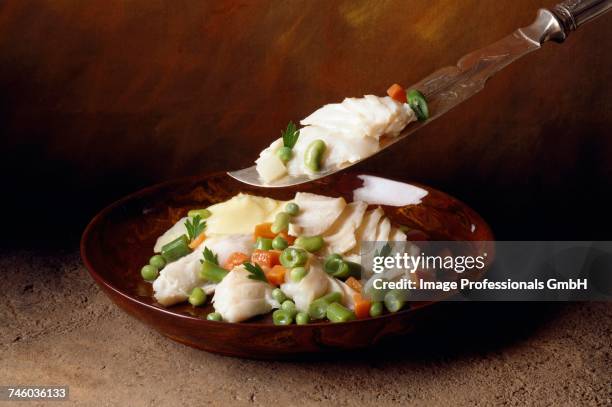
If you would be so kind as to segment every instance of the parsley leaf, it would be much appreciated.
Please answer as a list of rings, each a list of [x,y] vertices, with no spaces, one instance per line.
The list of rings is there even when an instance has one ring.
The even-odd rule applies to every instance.
[[[196,238],[205,230],[206,226],[206,222],[201,220],[201,215],[197,215],[192,218],[186,220],[185,225],[188,235],[190,242]]]
[[[281,132],[282,136],[283,142],[284,147],[293,148],[297,141],[299,136],[299,131],[296,127],[294,123],[290,121],[287,126],[285,130]]]
[[[205,247],[203,253],[203,261],[201,259],[201,262],[205,261],[211,263],[215,265],[219,265],[218,255],[214,253],[207,247]]]
[[[250,274],[248,277],[249,279],[262,281],[267,283],[268,282],[266,277],[263,271],[259,265],[247,262],[243,263],[243,264],[245,268]]]

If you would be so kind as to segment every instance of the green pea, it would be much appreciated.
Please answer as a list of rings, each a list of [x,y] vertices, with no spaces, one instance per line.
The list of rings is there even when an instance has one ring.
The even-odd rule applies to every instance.
[[[369,314],[372,317],[377,317],[381,315],[383,310],[383,304],[380,302],[373,302],[370,307]]]
[[[305,265],[308,259],[308,255],[307,252],[298,248],[290,247],[282,251],[280,257],[280,261],[283,266],[289,269]]]
[[[284,238],[280,236],[276,236],[272,241],[272,248],[276,250],[283,250],[288,247],[288,243]]]
[[[219,322],[222,321],[222,317],[220,313],[216,312],[212,312],[207,315],[206,319],[210,321],[215,321]]]
[[[326,311],[326,315],[330,322],[334,323],[347,322],[356,319],[354,312],[337,302],[334,302],[329,305]]]
[[[211,216],[213,214],[207,209],[193,209],[188,212],[188,217],[194,217],[198,215],[200,215],[201,219],[205,219]]]
[[[165,259],[160,255],[155,255],[151,257],[148,264],[160,270],[165,267],[166,263]]]
[[[282,304],[287,298],[283,291],[279,288],[275,288],[272,292],[272,296],[274,300],[275,300],[280,304]]]
[[[284,310],[280,309],[274,311],[272,315],[274,325],[290,325],[293,321],[293,316],[288,312]]]
[[[282,147],[276,151],[276,153],[278,157],[283,163],[286,163],[293,157],[293,153],[291,148],[284,146]]]
[[[200,306],[204,304],[206,300],[207,297],[205,293],[202,288],[198,287],[195,287],[192,291],[188,299],[189,303],[194,306]]]
[[[425,96],[419,91],[415,89],[407,91],[407,99],[408,103],[411,108],[415,113],[419,121],[426,121],[429,117],[429,112],[427,102]]]
[[[258,237],[256,242],[255,245],[255,249],[262,250],[271,250],[273,246],[272,243],[272,239],[260,237]]]
[[[155,280],[158,276],[159,275],[159,271],[157,267],[150,265],[146,265],[142,267],[141,271],[141,275],[145,281],[151,281]]]
[[[399,311],[403,307],[405,303],[403,291],[399,290],[391,290],[385,294],[384,301],[385,306],[389,312],[393,313]]]
[[[298,312],[295,317],[295,320],[298,325],[304,325],[309,323],[310,321],[310,319],[308,313],[304,312]]]
[[[300,208],[299,207],[296,203],[290,202],[286,204],[285,208],[285,212],[286,212],[291,216],[296,216],[299,212]]]
[[[304,163],[307,168],[314,172],[320,171],[322,162],[322,159],[326,149],[326,143],[322,140],[318,139],[311,142],[306,149],[304,156]]]
[[[290,270],[290,277],[291,281],[296,282],[296,283],[300,281],[306,276],[307,272],[305,268],[303,267],[297,267]]]
[[[290,300],[285,300],[281,305],[281,309],[291,314],[292,318],[293,317],[297,314],[297,311],[296,306],[294,302]]]
[[[315,252],[321,249],[325,243],[323,238],[320,236],[313,236],[309,237],[303,236],[299,236],[295,241],[295,245],[308,251],[309,252]]]
[[[276,216],[274,221],[271,227],[271,231],[276,234],[284,231],[288,230],[289,223],[290,221],[290,217],[288,213],[284,212],[279,212]]]

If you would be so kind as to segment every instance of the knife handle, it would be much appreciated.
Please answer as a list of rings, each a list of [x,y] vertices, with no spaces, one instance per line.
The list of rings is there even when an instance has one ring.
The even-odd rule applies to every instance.
[[[567,0],[554,6],[551,11],[559,22],[564,32],[563,40],[572,32],[585,23],[603,14],[612,7],[612,0]]]

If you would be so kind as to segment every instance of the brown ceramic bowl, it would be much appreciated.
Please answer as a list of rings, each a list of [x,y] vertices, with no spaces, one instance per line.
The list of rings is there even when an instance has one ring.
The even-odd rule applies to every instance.
[[[268,315],[242,324],[207,321],[202,317],[211,311],[210,307],[194,308],[189,305],[181,305],[165,308],[155,302],[150,284],[143,281],[140,275],[140,268],[147,263],[157,237],[191,209],[204,207],[228,199],[239,192],[250,193],[288,200],[299,190],[334,196],[344,196],[348,201],[352,200],[352,191],[363,182],[355,174],[343,173],[294,188],[266,189],[253,187],[237,182],[225,174],[219,173],[177,180],[149,187],[124,198],[106,208],[93,218],[82,236],[81,253],[84,262],[92,277],[108,296],[125,311],[173,340],[212,352],[243,357],[279,359],[306,353],[352,349],[373,345],[383,337],[406,333],[414,329],[434,303],[412,303],[410,308],[394,314],[340,324],[316,323],[307,325],[275,326]],[[419,185],[430,192],[421,204],[402,207],[384,207],[386,214],[395,222],[421,230],[432,240],[492,241],[493,237],[490,229],[480,216],[460,201],[434,189]]]

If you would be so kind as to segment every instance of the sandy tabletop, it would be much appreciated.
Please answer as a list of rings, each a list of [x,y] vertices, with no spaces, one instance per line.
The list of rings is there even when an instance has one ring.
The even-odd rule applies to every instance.
[[[552,304],[449,304],[441,309],[434,328],[413,335],[392,340],[373,350],[305,361],[279,362],[245,360],[214,355],[178,344],[153,331],[116,308],[96,286],[85,270],[76,252],[4,252],[0,253],[0,281],[2,296],[0,303],[0,385],[70,385],[70,402],[56,404],[145,406],[212,405],[312,405],[320,403],[335,405],[385,405],[395,403],[406,405],[607,405],[612,404],[612,303]]]

